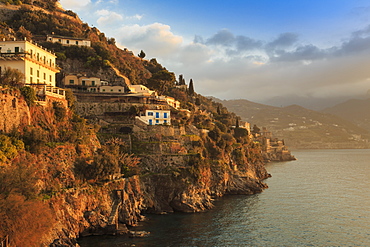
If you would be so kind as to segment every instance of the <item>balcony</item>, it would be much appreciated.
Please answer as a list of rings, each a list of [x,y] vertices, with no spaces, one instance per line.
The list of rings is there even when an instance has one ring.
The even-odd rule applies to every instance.
[[[41,58],[36,56],[35,54],[31,54],[24,52],[19,52],[15,53],[0,53],[0,61],[22,61],[27,60],[33,62],[50,70],[57,73],[58,72],[60,71],[59,67],[55,64],[47,61]]]

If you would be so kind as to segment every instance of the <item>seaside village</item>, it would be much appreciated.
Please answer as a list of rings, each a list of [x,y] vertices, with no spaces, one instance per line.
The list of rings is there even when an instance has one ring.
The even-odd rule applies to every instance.
[[[45,106],[57,101],[67,106],[66,93],[65,89],[71,89],[77,98],[79,103],[96,103],[100,105],[115,102],[119,105],[126,105],[139,106],[140,111],[136,113],[135,121],[138,121],[148,126],[153,125],[171,125],[171,118],[175,119],[178,112],[186,114],[190,114],[189,110],[181,109],[180,102],[173,98],[159,94],[143,85],[131,85],[129,79],[123,75],[111,65],[112,68],[124,83],[114,84],[108,81],[104,78],[90,77],[83,73],[65,74],[62,78],[60,83],[56,83],[56,75],[61,71],[56,62],[56,55],[40,46],[35,42],[27,40],[8,40],[4,39],[0,41],[0,72],[6,68],[11,68],[16,69],[23,73],[25,85],[34,88],[37,94],[38,99],[37,104]],[[272,138],[271,133],[264,128],[261,132],[252,134],[249,123],[243,123],[239,126],[247,129],[254,140],[262,144],[264,154],[269,155],[279,153],[284,156],[291,153],[286,149],[283,141]],[[91,41],[77,38],[48,35],[43,40],[55,43],[57,42],[65,46],[91,46]],[[109,116],[102,120],[98,123],[103,126]],[[120,115],[120,108],[110,112]],[[266,157],[266,160],[275,159],[274,157]],[[101,112],[94,115],[104,114],[107,115],[106,112]],[[79,109],[79,113],[87,110],[85,109]]]

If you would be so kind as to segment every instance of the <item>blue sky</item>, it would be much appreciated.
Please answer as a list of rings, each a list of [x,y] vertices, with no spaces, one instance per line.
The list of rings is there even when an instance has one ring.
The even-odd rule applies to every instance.
[[[295,103],[307,106],[312,102],[316,103],[340,98],[365,96],[370,87],[370,1],[358,0],[289,0],[284,1],[264,0],[223,0],[153,1],[141,0],[60,0],[62,6],[77,13],[83,21],[98,28],[109,37],[114,37],[121,48],[126,47],[136,54],[143,50],[147,55],[146,59],[155,58],[167,68],[178,75],[182,73],[187,80],[193,79],[196,91],[206,96],[210,95],[223,99],[231,99],[242,98],[258,102],[285,105]]]

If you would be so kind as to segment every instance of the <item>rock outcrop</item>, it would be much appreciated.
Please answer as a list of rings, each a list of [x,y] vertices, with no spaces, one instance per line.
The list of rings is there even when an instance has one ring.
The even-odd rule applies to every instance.
[[[13,130],[17,130],[19,127],[23,127],[30,124],[31,118],[29,108],[24,98],[20,96],[20,91],[15,89],[11,89],[5,88],[0,87],[0,131],[9,132]]]

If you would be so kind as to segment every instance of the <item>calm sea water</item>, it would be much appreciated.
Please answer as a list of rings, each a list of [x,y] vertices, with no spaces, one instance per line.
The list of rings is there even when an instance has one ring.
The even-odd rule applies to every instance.
[[[90,237],[82,239],[80,243],[82,247],[92,246],[96,247],[135,246],[370,246],[370,150],[307,150],[293,152],[298,161],[268,164],[267,169],[273,176],[266,181],[270,188],[260,194],[249,196],[227,196],[217,201],[214,209],[204,213],[191,214],[149,215],[147,222],[143,222],[136,230],[144,230],[152,232],[149,238],[137,239],[129,239],[125,237]]]

